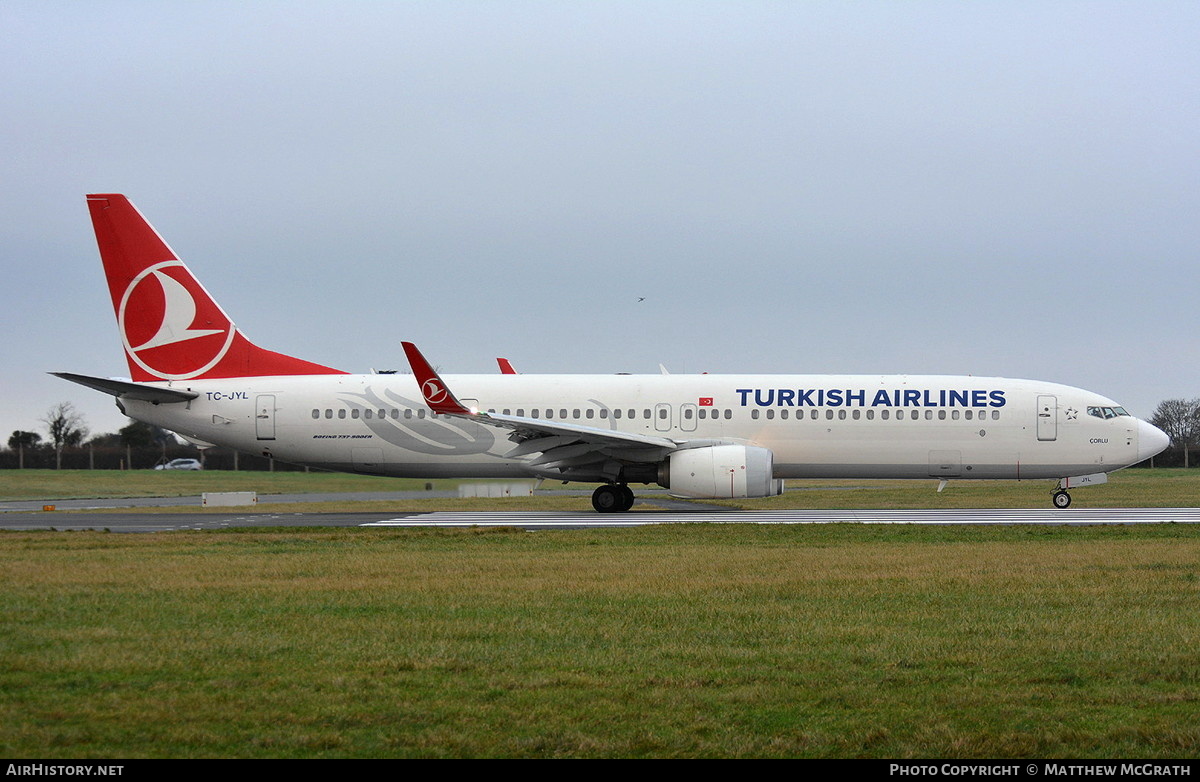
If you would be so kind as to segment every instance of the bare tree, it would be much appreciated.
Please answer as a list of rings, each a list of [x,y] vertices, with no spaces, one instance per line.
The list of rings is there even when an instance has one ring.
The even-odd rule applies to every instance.
[[[1160,403],[1150,421],[1170,437],[1172,445],[1183,450],[1185,468],[1190,466],[1189,449],[1200,441],[1200,398],[1190,400],[1174,399],[1165,400]]]
[[[88,430],[83,417],[73,406],[70,402],[60,402],[52,407],[41,420],[46,424],[50,440],[54,445],[56,456],[56,469],[61,469],[62,447],[79,445],[88,434]]]

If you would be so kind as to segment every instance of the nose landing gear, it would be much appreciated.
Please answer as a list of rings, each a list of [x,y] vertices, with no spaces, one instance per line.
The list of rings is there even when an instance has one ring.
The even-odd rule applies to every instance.
[[[1069,507],[1072,499],[1066,490],[1083,486],[1107,484],[1107,473],[1096,473],[1087,475],[1067,477],[1060,479],[1052,495],[1052,500],[1055,507],[1062,509]]]
[[[632,491],[625,484],[606,484],[597,488],[592,495],[592,503],[595,510],[601,513],[627,512],[634,505],[635,497]]]

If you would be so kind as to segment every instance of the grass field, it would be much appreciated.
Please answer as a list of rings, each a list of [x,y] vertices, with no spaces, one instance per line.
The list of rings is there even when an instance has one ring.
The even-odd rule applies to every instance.
[[[252,529],[147,535],[0,531],[0,755],[16,758],[229,757],[940,757],[1191,758],[1200,750],[1200,529],[1187,524],[1122,527],[762,526],[732,524],[526,533],[510,530]],[[0,477],[7,498],[31,491],[146,492],[189,494],[214,490],[393,491],[401,481],[313,473],[149,475],[124,484],[88,473],[9,477]],[[1043,506],[1050,483],[960,483],[936,495],[933,482],[816,482],[763,502],[835,507]],[[1075,504],[1195,506],[1198,471],[1144,470],[1118,473],[1110,484],[1077,491]],[[586,504],[588,499],[550,496],[534,500]]]
[[[254,491],[263,494],[337,492],[401,491],[422,490],[429,484],[435,489],[454,488],[460,481],[401,479],[326,472],[304,472],[101,470],[0,470],[0,500],[55,500],[89,498],[152,497],[192,496],[205,492],[230,491]]]
[[[1200,531],[1192,527],[938,527],[672,525],[651,528],[549,532],[337,529],[124,535],[97,533],[0,533],[0,755],[11,757],[774,757],[1194,757],[1200,749]]]
[[[438,490],[452,490],[462,481],[401,479],[318,472],[203,472],[0,470],[0,500],[43,500],[167,496],[195,496],[207,491],[255,491],[260,494],[421,491],[428,486]],[[936,493],[936,479],[901,481],[814,480],[786,482],[790,490],[778,497],[717,502],[731,507],[756,508],[878,509],[883,508],[1048,508],[1054,481],[952,481],[944,492]],[[1194,507],[1200,504],[1200,469],[1141,469],[1116,472],[1107,484],[1072,491],[1075,507]],[[479,508],[566,510],[591,508],[588,498],[565,496],[558,489],[591,489],[590,485],[545,482],[535,497],[500,500],[418,500],[378,502],[309,504],[303,508],[311,511],[380,510],[386,511]],[[260,506],[259,512],[285,512],[293,506]]]

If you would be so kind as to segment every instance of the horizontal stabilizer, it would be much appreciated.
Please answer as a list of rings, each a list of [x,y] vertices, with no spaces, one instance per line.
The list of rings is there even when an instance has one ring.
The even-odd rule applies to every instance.
[[[131,382],[94,377],[62,372],[52,372],[51,374],[61,378],[120,398],[157,403],[170,403],[187,402],[200,396],[197,392],[158,387]]]
[[[209,448],[217,447],[215,444],[192,437],[176,432],[175,434],[190,444],[203,451]]]

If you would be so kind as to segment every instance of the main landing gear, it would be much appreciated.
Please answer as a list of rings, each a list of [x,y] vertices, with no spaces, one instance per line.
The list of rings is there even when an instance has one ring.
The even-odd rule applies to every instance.
[[[1068,492],[1058,488],[1052,495],[1052,501],[1056,508],[1064,509],[1070,506],[1071,502],[1071,498]]]
[[[612,513],[629,511],[635,500],[634,493],[625,484],[606,484],[597,488],[592,495],[592,503],[595,510],[601,513]]]

